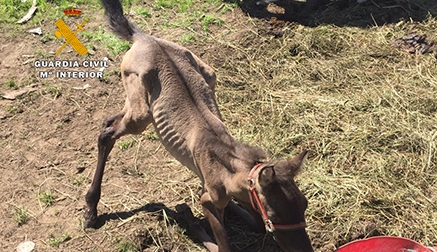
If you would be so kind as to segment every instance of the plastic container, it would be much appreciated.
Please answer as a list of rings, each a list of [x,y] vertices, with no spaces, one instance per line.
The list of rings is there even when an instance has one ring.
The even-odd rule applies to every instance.
[[[407,238],[390,236],[376,236],[370,238],[359,240],[353,241],[340,247],[336,252],[437,252],[437,247],[427,247],[417,242]]]

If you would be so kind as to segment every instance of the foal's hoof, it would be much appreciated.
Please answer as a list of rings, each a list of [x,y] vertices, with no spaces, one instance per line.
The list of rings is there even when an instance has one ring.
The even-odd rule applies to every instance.
[[[194,225],[199,225],[199,220],[196,218],[194,216],[190,208],[187,204],[183,203],[184,204],[180,204],[175,207],[177,212],[179,213],[184,220],[189,226],[190,227]]]
[[[181,204],[176,205],[176,207],[175,208],[178,213],[181,213],[179,214],[186,212],[184,211],[188,211],[192,212],[191,211],[189,207],[186,203]]]
[[[86,228],[94,228],[95,225],[97,221],[97,219],[93,220],[83,220],[83,227]]]
[[[92,228],[96,225],[97,221],[97,211],[90,211],[87,209],[84,214],[83,227],[86,228]]]

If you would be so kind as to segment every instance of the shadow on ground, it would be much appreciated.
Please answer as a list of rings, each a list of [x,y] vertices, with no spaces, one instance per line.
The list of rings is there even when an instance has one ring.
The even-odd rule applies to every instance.
[[[137,214],[141,212],[153,213],[156,214],[158,220],[168,219],[170,225],[177,225],[183,229],[187,231],[189,238],[196,242],[198,242],[195,237],[192,237],[187,229],[187,224],[183,219],[180,213],[169,208],[165,204],[161,203],[150,203],[138,208],[134,209],[130,211],[125,211],[110,213],[105,213],[99,216],[96,224],[94,228],[99,229],[103,227],[106,223],[112,220],[126,220]],[[153,240],[146,234],[140,235],[143,237],[141,243],[142,249],[149,247],[149,245],[153,244]],[[205,230],[209,230],[207,220],[199,220],[199,222]],[[165,211],[165,216],[163,215]],[[210,236],[212,237],[212,233]]]
[[[242,10],[252,17],[269,19],[274,18],[279,20],[299,23],[306,26],[316,26],[322,24],[332,24],[338,26],[345,26],[366,27],[378,25],[378,26],[391,23],[397,23],[403,20],[407,21],[411,20],[419,22],[424,20],[430,16],[437,16],[437,1],[417,0],[360,0],[363,2],[358,4],[357,0],[309,0],[305,1],[283,0],[279,0],[267,3],[269,0],[226,0],[224,1],[237,3]]]
[[[177,220],[178,218],[177,219],[178,214],[161,203],[150,203],[139,208],[128,211],[119,212],[111,213],[105,213],[101,215],[98,216],[98,218],[97,222],[94,227],[95,229],[99,229],[106,224],[106,222],[110,221],[111,220],[125,220],[131,217],[140,212],[148,212],[150,213],[155,212],[160,212],[162,215],[162,210],[166,211],[166,212],[172,219]],[[179,225],[179,221],[175,221],[178,223]]]
[[[225,213],[225,226],[230,240],[233,245],[233,251],[247,252],[256,251],[277,251],[278,249],[277,245],[273,238],[269,235],[258,233],[251,231],[247,223],[243,222],[240,217],[235,215],[232,211],[226,210]],[[108,222],[112,220],[126,220],[141,212],[154,213],[157,215],[158,220],[168,219],[170,225],[174,226],[176,225],[185,230],[189,238],[201,246],[201,241],[197,240],[197,238],[193,236],[188,228],[188,224],[184,218],[182,213],[168,208],[165,204],[159,203],[151,203],[130,211],[125,211],[110,213],[105,213],[99,216],[94,229],[100,229]],[[201,219],[195,218],[201,226],[214,241],[214,236],[207,220],[203,218]],[[141,243],[142,249],[145,249],[155,242],[147,235],[143,234]],[[261,248],[256,242],[260,240],[264,241]],[[244,233],[245,237],[241,237],[241,229],[245,230]]]

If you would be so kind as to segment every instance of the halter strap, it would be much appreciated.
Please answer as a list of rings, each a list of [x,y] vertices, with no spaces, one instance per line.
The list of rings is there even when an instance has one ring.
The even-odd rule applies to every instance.
[[[257,192],[255,188],[255,182],[253,176],[256,170],[257,170],[261,167],[273,166],[274,165],[266,162],[260,162],[253,167],[249,173],[247,180],[249,192],[250,199],[252,206],[257,212],[261,214],[263,221],[264,221],[266,230],[271,233],[277,230],[283,230],[292,231],[302,229],[306,227],[306,223],[302,222],[294,224],[273,224],[269,218],[266,211],[262,205]]]

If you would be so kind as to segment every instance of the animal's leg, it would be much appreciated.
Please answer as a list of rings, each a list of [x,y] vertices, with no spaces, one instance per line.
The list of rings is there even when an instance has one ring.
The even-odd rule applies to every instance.
[[[250,203],[240,202],[243,205],[244,209],[254,218],[252,218],[255,222],[254,230],[257,232],[261,233],[265,233],[266,231],[265,227],[264,222],[261,217],[260,214],[255,211]],[[251,226],[252,229],[253,222],[250,224]]]
[[[203,210],[203,212],[209,223],[213,232],[220,252],[226,252],[230,251],[229,241],[225,230],[224,223],[224,208],[220,209],[214,205],[208,192],[205,192],[201,197],[201,203]]]
[[[256,231],[257,229],[257,224],[255,220],[252,215],[248,213],[245,209],[237,205],[232,201],[230,201],[227,206],[225,211],[229,211],[236,215],[237,215],[243,219],[249,226],[251,230]]]
[[[194,54],[190,52],[188,55],[187,55],[192,62],[193,67],[197,70],[196,71],[200,73],[209,86],[213,92],[214,94],[217,82],[216,79],[216,75],[213,69],[205,63],[198,57]]]
[[[218,250],[218,246],[213,242],[211,238],[201,226],[198,219],[194,217],[192,212],[190,208],[185,204],[175,206],[177,211],[188,225],[188,229],[194,237],[200,241],[210,252],[217,252]]]
[[[199,66],[199,69],[201,74],[207,83],[210,87],[213,92],[214,94],[215,92],[215,88],[217,84],[216,73],[215,75],[214,70],[198,58],[196,57],[198,56],[194,56]]]
[[[98,156],[97,167],[90,187],[85,197],[87,207],[84,214],[84,227],[87,228],[92,227],[96,224],[97,218],[97,206],[101,193],[101,185],[106,161],[109,154],[113,147],[116,140],[122,136],[128,134],[137,134],[143,131],[152,120],[151,116],[147,114],[141,117],[132,117],[131,109],[125,109],[121,113],[107,119],[104,124],[104,127],[98,139]]]
[[[98,157],[97,168],[96,168],[92,183],[85,197],[86,201],[87,207],[84,214],[84,227],[86,228],[94,226],[97,220],[97,205],[100,198],[101,192],[101,184],[106,160],[109,154],[112,149],[117,137],[116,133],[118,129],[125,112],[121,112],[121,113],[109,118],[104,122],[104,126],[102,131],[98,139]]]
[[[120,113],[106,120],[102,131],[98,139],[98,157],[97,166],[92,183],[85,197],[87,207],[84,214],[84,226],[85,228],[94,226],[97,220],[97,204],[100,199],[102,179],[107,158],[114,145],[115,141],[122,136],[128,134],[139,134],[154,120],[150,112],[150,108],[147,100],[148,94],[145,87],[148,86],[147,78],[143,78],[133,71],[126,71],[130,74],[126,74],[122,68],[122,77],[127,96],[124,108]]]

